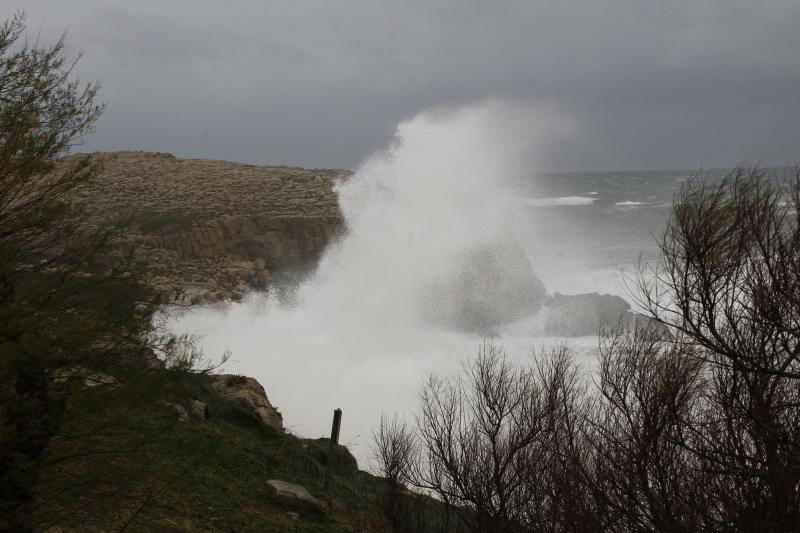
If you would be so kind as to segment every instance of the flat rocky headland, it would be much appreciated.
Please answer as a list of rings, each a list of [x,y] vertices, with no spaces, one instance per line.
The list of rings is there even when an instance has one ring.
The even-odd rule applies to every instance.
[[[97,179],[79,192],[77,200],[86,208],[86,224],[98,226],[112,224],[125,229],[116,244],[118,250],[131,251],[153,276],[154,283],[167,289],[182,289],[186,302],[193,303],[238,299],[251,290],[266,288],[275,277],[311,270],[325,246],[341,232],[343,223],[333,186],[338,179],[346,178],[351,172],[338,169],[307,169],[282,166],[261,166],[202,159],[179,159],[169,154],[125,151],[93,154],[99,169]]]

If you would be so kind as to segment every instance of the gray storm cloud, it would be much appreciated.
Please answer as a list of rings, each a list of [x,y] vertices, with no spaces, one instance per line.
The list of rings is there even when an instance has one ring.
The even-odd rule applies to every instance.
[[[68,28],[70,50],[85,54],[78,71],[82,79],[101,79],[108,110],[84,149],[142,149],[166,151],[186,156],[319,167],[349,167],[390,140],[395,123],[421,109],[494,97],[535,102],[567,110],[578,126],[572,135],[538,157],[539,170],[563,170],[729,166],[745,158],[780,165],[797,161],[796,126],[800,120],[800,60],[796,37],[800,8],[797,1],[748,2],[733,0],[639,2],[631,0],[490,2],[474,1],[424,2],[303,1],[288,3],[257,0],[218,1],[0,0],[4,13],[26,9],[30,34],[49,41]]]

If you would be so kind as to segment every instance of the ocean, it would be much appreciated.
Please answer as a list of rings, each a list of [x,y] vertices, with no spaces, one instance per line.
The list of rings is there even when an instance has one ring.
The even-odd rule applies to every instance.
[[[615,294],[630,299],[622,277],[628,274],[638,261],[652,262],[658,259],[658,241],[669,217],[673,199],[685,182],[701,176],[708,181],[717,181],[728,171],[716,169],[703,171],[679,170],[596,172],[545,174],[519,178],[519,187],[527,196],[521,200],[531,208],[524,211],[518,232],[538,275],[542,278],[549,291],[570,294],[592,292]]]

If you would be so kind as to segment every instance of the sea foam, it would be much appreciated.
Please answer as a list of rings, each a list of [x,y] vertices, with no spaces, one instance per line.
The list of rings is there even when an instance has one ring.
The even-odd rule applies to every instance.
[[[363,162],[352,177],[335,186],[346,225],[345,235],[325,252],[315,273],[297,288],[297,296],[289,306],[270,293],[252,295],[242,303],[196,309],[174,315],[170,327],[176,332],[202,335],[201,344],[209,357],[229,349],[233,354],[224,371],[254,376],[261,382],[291,431],[303,436],[318,437],[328,433],[332,409],[343,408],[342,439],[362,462],[367,458],[372,429],[383,411],[409,411],[415,409],[419,384],[428,373],[454,373],[481,341],[479,337],[440,328],[427,322],[420,308],[432,281],[459,275],[464,252],[515,236],[515,210],[522,207],[511,177],[527,171],[538,143],[538,131],[557,131],[558,116],[491,102],[463,108],[425,112],[399,124],[392,144]],[[528,357],[534,340],[522,336],[502,340],[513,356]]]

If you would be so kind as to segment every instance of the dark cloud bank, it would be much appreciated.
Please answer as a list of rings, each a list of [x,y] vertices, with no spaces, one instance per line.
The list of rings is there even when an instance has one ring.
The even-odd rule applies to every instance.
[[[167,151],[185,156],[321,167],[350,167],[388,141],[397,122],[431,106],[460,104],[490,97],[556,106],[576,124],[571,136],[552,145],[537,164],[545,171],[731,166],[745,158],[779,166],[799,160],[797,125],[800,121],[800,2],[793,0],[761,2],[732,0],[632,1],[613,0],[525,1],[289,1],[239,0],[220,1],[160,0],[0,0],[6,14],[24,8],[28,13],[29,31],[51,39],[67,27],[71,50],[85,53],[79,71],[83,79],[100,78],[109,108],[85,149],[141,149]]]

